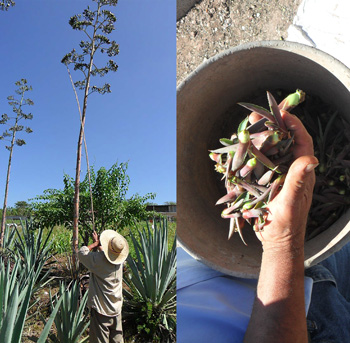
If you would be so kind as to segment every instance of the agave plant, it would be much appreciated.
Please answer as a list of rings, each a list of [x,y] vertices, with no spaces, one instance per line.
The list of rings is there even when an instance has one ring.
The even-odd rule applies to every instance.
[[[127,261],[131,272],[125,277],[126,289],[124,286],[124,297],[123,318],[125,322],[124,326],[126,334],[132,335],[136,342],[175,342],[176,320],[176,239],[170,251],[168,251],[168,235],[167,222],[164,218],[162,222],[158,223],[155,221],[153,230],[147,224],[147,229],[138,231],[139,242],[131,232],[132,240],[136,255],[135,260],[129,255]]]
[[[290,148],[293,144],[293,134],[287,130],[281,115],[281,110],[289,111],[305,99],[305,93],[299,89],[294,93],[289,95],[278,105],[271,93],[267,91],[267,95],[270,111],[259,106],[248,103],[240,103],[238,104],[259,115],[261,119],[248,127],[249,120],[248,116],[241,122],[236,133],[229,138],[219,139],[224,147],[211,151],[209,157],[216,162],[215,167],[216,171],[223,174],[227,194],[218,200],[216,204],[226,204],[227,208],[223,210],[221,216],[230,219],[229,240],[234,232],[238,232],[245,245],[242,230],[245,221],[250,222],[254,220],[253,229],[258,232],[263,230],[267,213],[267,204],[275,197],[283,183],[293,157]]]
[[[19,256],[22,262],[27,276],[33,274],[34,281],[33,292],[35,292],[49,282],[49,277],[51,270],[46,267],[50,264],[49,260],[51,257],[50,248],[52,241],[50,240],[52,229],[49,232],[46,238],[43,237],[44,229],[41,227],[35,229],[31,222],[21,222],[22,231],[21,234],[17,228],[16,229],[17,235],[14,244],[14,249],[13,251],[15,255]]]
[[[6,229],[4,235],[3,246],[3,250],[11,250],[13,247],[15,235],[15,230],[12,230]]]
[[[60,300],[61,302],[56,316],[54,320],[57,332],[49,336],[50,340],[55,343],[65,342],[66,343],[82,343],[88,340],[88,336],[80,340],[81,337],[85,332],[89,325],[88,314],[86,307],[88,293],[87,291],[79,302],[80,294],[80,282],[74,281],[68,290],[63,283],[60,283],[59,294],[54,297],[50,296],[52,309],[54,309],[55,304]]]
[[[0,258],[0,342],[13,343],[21,343],[23,330],[27,314],[30,307],[30,301],[33,290],[34,282],[33,271],[27,276],[20,259],[16,258],[14,264],[11,266],[9,259],[6,263]],[[57,311],[58,307],[56,306],[53,311],[43,330],[39,339],[37,342],[42,343],[46,342],[47,337]],[[60,302],[57,304],[59,306]]]

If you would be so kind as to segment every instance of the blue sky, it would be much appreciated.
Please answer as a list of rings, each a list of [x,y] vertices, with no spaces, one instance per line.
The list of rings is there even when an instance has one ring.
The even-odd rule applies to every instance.
[[[112,94],[103,95],[95,94],[89,97],[85,129],[90,163],[96,170],[102,166],[109,168],[116,162],[129,162],[128,173],[130,180],[129,196],[138,192],[141,196],[151,191],[158,194],[154,202],[161,204],[167,201],[176,201],[176,146],[175,142],[176,124],[175,104],[176,92],[176,0],[119,0],[118,5],[112,9],[117,18],[116,28],[110,37],[119,44],[120,52],[117,56],[118,71],[105,77],[101,81],[111,83]],[[88,5],[92,7],[96,4],[90,0],[16,0],[16,6],[5,12],[0,12],[0,72],[0,114],[12,112],[7,103],[7,96],[14,94],[15,81],[25,77],[34,90],[26,94],[34,101],[35,105],[27,108],[33,113],[33,120],[25,123],[34,130],[31,134],[21,133],[18,137],[26,140],[27,144],[14,149],[9,189],[8,206],[13,206],[16,201],[29,199],[41,194],[47,188],[63,188],[63,173],[75,176],[76,153],[79,128],[79,117],[74,95],[65,66],[60,63],[63,56],[78,46],[80,40],[84,39],[82,32],[72,30],[68,23],[69,17],[82,12]],[[8,156],[4,142],[0,140],[0,200],[2,205],[4,194]],[[82,179],[86,172],[85,154],[83,154]],[[73,72],[74,79],[80,77],[79,72]],[[1,133],[6,128],[0,125]]]

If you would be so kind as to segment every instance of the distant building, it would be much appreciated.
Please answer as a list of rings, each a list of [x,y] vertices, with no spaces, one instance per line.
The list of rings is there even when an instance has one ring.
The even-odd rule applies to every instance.
[[[173,221],[176,217],[176,205],[148,205],[146,208],[147,211],[154,211],[159,213],[167,217],[168,220]]]
[[[9,220],[13,221],[17,220],[24,221],[25,221],[29,218],[25,216],[6,216],[6,221],[11,221]]]
[[[25,216],[6,216],[5,220],[6,226],[10,227],[16,227],[16,229],[18,225],[21,226],[21,223],[27,220],[28,218]]]

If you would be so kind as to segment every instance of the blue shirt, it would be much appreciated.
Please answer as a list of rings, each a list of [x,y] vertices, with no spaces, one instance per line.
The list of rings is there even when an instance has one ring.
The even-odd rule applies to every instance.
[[[242,342],[249,322],[254,300],[256,295],[257,279],[246,279],[228,276],[220,272],[213,270],[194,259],[181,248],[177,248],[177,343],[197,343],[208,342],[223,343],[227,342],[234,343]],[[305,276],[305,294],[306,312],[310,304],[312,285],[312,279]]]

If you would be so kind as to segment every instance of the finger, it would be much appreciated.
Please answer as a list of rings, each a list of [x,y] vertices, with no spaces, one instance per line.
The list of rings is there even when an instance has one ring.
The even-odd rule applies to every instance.
[[[311,137],[300,120],[296,116],[291,114],[287,111],[281,110],[282,117],[287,127],[294,135],[295,142],[293,146],[293,154],[296,159],[302,156],[310,155],[314,154],[313,146],[313,142]]]
[[[249,116],[249,121],[252,125],[253,124],[263,118],[261,117],[263,116],[261,116],[255,112],[252,112]]]
[[[307,201],[307,206],[311,206],[312,193],[315,181],[314,168],[318,166],[318,161],[316,157],[312,156],[302,156],[293,162],[291,166],[288,171],[285,182],[279,195],[279,197],[284,204],[294,207],[301,201],[305,201],[303,199],[306,195]]]

